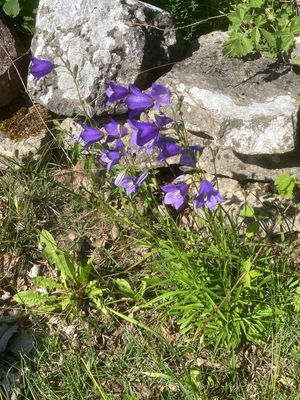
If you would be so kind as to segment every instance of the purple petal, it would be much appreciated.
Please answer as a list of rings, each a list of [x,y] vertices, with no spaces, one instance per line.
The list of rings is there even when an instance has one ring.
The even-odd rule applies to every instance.
[[[80,139],[84,141],[85,142],[85,146],[83,147],[87,148],[93,144],[101,140],[103,136],[103,134],[99,129],[88,126],[90,125],[84,124],[83,125],[84,130],[80,133]]]
[[[139,146],[143,146],[152,140],[158,137],[159,133],[157,126],[153,123],[147,122],[141,122],[133,120],[131,122],[131,126],[133,126],[133,130],[131,139],[131,143]]]
[[[143,173],[137,178],[136,183],[137,187],[141,186],[142,183],[146,180],[148,176],[148,172],[145,172]]]
[[[169,90],[166,86],[160,85],[154,82],[152,85],[152,88],[149,93],[152,98],[158,103],[163,104],[170,104],[171,100],[171,94]]]
[[[37,82],[44,76],[50,73],[51,73],[54,68],[54,64],[50,61],[33,57],[31,57],[31,63],[30,72],[35,78],[36,82]]]
[[[201,183],[198,194],[195,198],[195,204],[196,208],[198,208],[202,206],[205,206],[211,210],[213,210],[217,204],[223,202],[224,200],[218,190],[214,188],[212,184],[208,181],[204,179]]]
[[[127,96],[128,92],[128,89],[122,86],[116,84],[112,81],[111,80],[107,80],[106,82],[108,85],[105,91],[105,93],[107,97],[107,104],[112,104],[117,101],[123,99]]]
[[[153,99],[148,95],[144,93],[137,88],[131,85],[130,88],[130,94],[126,97],[125,102],[125,103],[129,109],[130,110],[141,113],[141,112],[150,107],[153,105]]]
[[[173,121],[172,119],[164,115],[160,115],[156,114],[155,115],[156,124],[159,129]]]
[[[185,183],[179,183],[177,184],[171,184],[163,186],[161,188],[166,194],[164,198],[164,203],[173,206],[177,211],[184,203],[186,195],[187,197],[188,191],[188,185]]]
[[[161,161],[178,154],[181,152],[181,147],[173,140],[168,138],[164,138],[162,137],[158,139],[157,144],[161,151],[158,155],[158,160]]]

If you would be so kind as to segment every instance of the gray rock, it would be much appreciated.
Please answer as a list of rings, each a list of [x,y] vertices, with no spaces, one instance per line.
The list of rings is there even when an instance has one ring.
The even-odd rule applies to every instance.
[[[13,60],[24,80],[27,71],[26,68],[27,67],[26,58],[24,57],[25,49],[17,35],[6,25],[4,21],[0,17],[0,107],[7,105],[13,100],[22,88],[21,82],[12,61]]]
[[[176,95],[172,106],[178,116],[178,108],[181,107],[183,121],[189,133],[190,142],[206,146],[202,159],[204,169],[214,173],[215,165],[218,173],[239,179],[253,179],[266,180],[273,179],[279,172],[290,172],[300,176],[300,168],[298,142],[298,122],[297,115],[299,110],[300,78],[288,65],[278,64],[271,60],[263,58],[245,60],[225,58],[222,53],[222,46],[228,35],[223,32],[214,32],[199,39],[198,48],[189,58],[175,65],[171,71],[159,79],[159,83],[169,86]]]
[[[164,73],[162,68],[156,68],[174,60],[180,49],[180,41],[176,32],[171,30],[174,26],[169,14],[155,7],[136,0],[41,0],[38,8],[36,24],[36,34],[32,43],[32,52],[35,57],[53,61],[57,67],[54,72],[42,78],[36,86],[31,75],[28,80],[28,89],[34,100],[38,102],[57,114],[70,116],[76,113],[82,113],[82,105],[78,97],[78,91],[82,99],[93,106],[97,115],[102,114],[107,108],[104,103],[105,97],[104,92],[106,79],[111,79],[122,85],[133,83],[141,87],[148,85],[157,72]],[[78,90],[71,75],[64,66],[64,62],[68,62],[72,70],[77,70],[77,78]]]
[[[18,140],[15,140],[8,137],[2,132],[0,132],[0,169],[4,169],[8,168],[11,164],[10,159],[14,159],[20,162],[22,162],[28,159],[34,159],[43,151],[44,145],[48,142],[50,138],[49,134],[46,130],[39,135]]]

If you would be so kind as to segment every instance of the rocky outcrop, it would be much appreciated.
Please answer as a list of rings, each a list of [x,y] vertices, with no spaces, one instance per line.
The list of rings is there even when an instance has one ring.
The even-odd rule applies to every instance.
[[[15,67],[19,70],[22,78],[25,79],[27,71],[26,68],[26,58],[24,57],[25,49],[17,35],[9,28],[0,16],[0,107],[7,105],[13,100],[22,88],[22,84]],[[13,62],[15,66],[14,68]]]
[[[170,62],[180,55],[180,41],[176,32],[171,30],[174,26],[170,16],[167,12],[155,7],[136,0],[40,0],[36,23],[36,33],[32,45],[32,52],[35,57],[50,60],[56,65],[55,71],[42,79],[36,84],[31,76],[28,85],[30,93],[35,100],[57,114],[70,116],[76,113],[82,113],[82,103],[78,97],[93,106],[97,115],[101,114],[106,110],[104,93],[106,80],[111,79],[122,85],[133,83],[141,87],[146,85],[157,76],[157,71],[163,72],[160,66]],[[73,75],[66,69],[67,64]],[[76,74],[77,88],[74,80]]]
[[[299,75],[288,65],[280,65],[273,60],[262,58],[245,60],[225,58],[222,52],[223,44],[227,37],[225,32],[214,32],[199,39],[198,48],[189,58],[175,65],[169,73],[159,79],[159,83],[169,86],[174,93],[175,109],[181,108],[183,120],[188,131],[190,142],[206,146],[202,158],[203,168],[209,172],[216,171],[220,174],[241,180],[246,179],[270,180],[281,172],[288,172],[300,175],[300,161],[298,143],[299,120],[298,122],[300,83]]]

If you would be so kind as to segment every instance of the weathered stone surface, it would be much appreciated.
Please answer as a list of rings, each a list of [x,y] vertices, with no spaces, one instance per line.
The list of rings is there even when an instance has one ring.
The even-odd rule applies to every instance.
[[[179,97],[180,101],[174,96],[173,110],[178,108],[180,102],[184,122],[189,134],[190,141],[207,147],[202,158],[203,168],[213,173],[215,160],[218,173],[240,179],[272,179],[280,172],[291,172],[299,175],[300,169],[298,143],[298,120],[300,85],[299,75],[288,65],[280,65],[271,60],[263,58],[244,60],[225,58],[222,53],[222,46],[228,34],[221,32],[214,32],[199,39],[199,48],[187,59],[175,65],[171,71],[159,79],[160,83],[168,85]]]
[[[20,40],[14,32],[6,25],[4,21],[0,17],[0,107],[7,105],[15,98],[18,92],[23,88],[19,77],[13,65],[13,60],[24,80],[26,75],[25,71],[26,67],[26,60],[24,56],[25,50]]]
[[[8,168],[11,164],[9,159],[15,159],[19,161],[19,162],[23,162],[29,159],[35,159],[35,157],[43,151],[44,145],[48,142],[50,138],[49,134],[46,130],[40,134],[36,136],[20,139],[22,140],[15,140],[8,137],[4,133],[0,131],[0,169],[4,169]]]
[[[142,87],[150,83],[155,71],[164,71],[160,68],[146,72],[142,72],[174,60],[180,49],[177,32],[171,30],[173,23],[169,14],[155,7],[136,0],[40,0],[36,23],[36,34],[32,43],[32,52],[35,57],[52,60],[57,66],[56,70],[45,77],[36,85],[29,76],[28,89],[35,100],[55,113],[69,116],[75,113],[82,113],[82,105],[79,100],[76,86],[71,75],[64,66],[64,62],[68,62],[72,70],[76,69],[78,88],[81,98],[92,105],[99,116],[106,108],[104,104],[105,97],[104,92],[106,79],[111,79],[120,84],[134,83]]]

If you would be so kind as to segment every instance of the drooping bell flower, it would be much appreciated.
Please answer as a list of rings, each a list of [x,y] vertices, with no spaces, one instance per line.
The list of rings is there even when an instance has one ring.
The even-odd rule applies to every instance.
[[[152,105],[153,107],[154,102],[152,98],[148,95],[136,87],[132,85],[129,86],[130,93],[125,99],[124,101],[130,111],[130,118],[134,118],[138,117],[141,113],[147,109],[151,108]]]
[[[82,132],[80,133],[79,138],[80,139],[85,143],[84,148],[88,148],[89,147],[93,144],[99,141],[103,138],[103,134],[99,129],[95,128],[92,127],[87,124],[82,124],[83,129],[84,128]]]
[[[195,204],[196,208],[203,206],[207,207],[208,209],[213,210],[217,204],[223,202],[224,200],[222,196],[218,190],[214,188],[214,187],[211,182],[207,181],[208,180],[203,180],[201,183],[198,194],[195,198]]]
[[[116,140],[116,144],[114,149],[105,151],[101,153],[100,160],[103,162],[107,164],[107,169],[108,171],[115,165],[119,163],[124,154],[124,149],[125,147],[121,140]]]
[[[170,117],[164,116],[166,115],[155,114],[155,118],[157,127],[160,129],[168,124],[173,121]]]
[[[155,82],[154,82],[151,87],[151,90],[149,91],[149,95],[153,98],[158,105],[161,105],[170,104],[171,100],[171,93],[169,89],[166,86],[158,84]]]
[[[44,76],[52,72],[54,68],[54,64],[51,61],[43,59],[39,59],[34,57],[31,57],[31,65],[29,71],[34,77],[35,78],[35,82],[37,82]]]
[[[177,211],[184,203],[186,197],[188,193],[188,185],[185,183],[177,183],[175,184],[170,184],[163,186],[161,186],[161,190],[162,190],[166,193],[164,197],[164,204],[173,206]]]
[[[185,166],[195,167],[197,162],[197,154],[202,154],[204,148],[198,145],[192,145],[187,148],[182,149],[181,155],[180,159],[179,164]]]
[[[128,94],[129,93],[127,88],[124,87],[116,84],[112,81],[111,80],[107,80],[106,82],[108,86],[107,87],[105,91],[105,93],[107,97],[107,104],[110,105],[116,102],[116,101],[124,99]]]
[[[142,147],[144,146],[154,139],[158,138],[159,134],[159,132],[158,128],[155,123],[148,122],[144,122],[133,120],[128,120],[128,125],[132,128],[131,143],[132,144]]]
[[[148,172],[143,173],[137,178],[126,176],[124,172],[120,172],[122,173],[118,174],[115,180],[115,184],[116,186],[124,188],[126,191],[127,196],[129,196],[137,190],[147,178],[148,176]]]
[[[160,154],[159,152],[157,159],[160,161],[163,161],[170,157],[174,156],[178,154],[182,151],[181,147],[177,144],[175,140],[171,138],[161,137],[157,140],[157,145],[160,150]]]
[[[116,121],[112,118],[110,118],[109,122],[108,122],[103,126],[106,131],[108,134],[106,141],[106,143],[109,143],[119,138],[123,137],[127,133],[127,129],[122,125]]]

